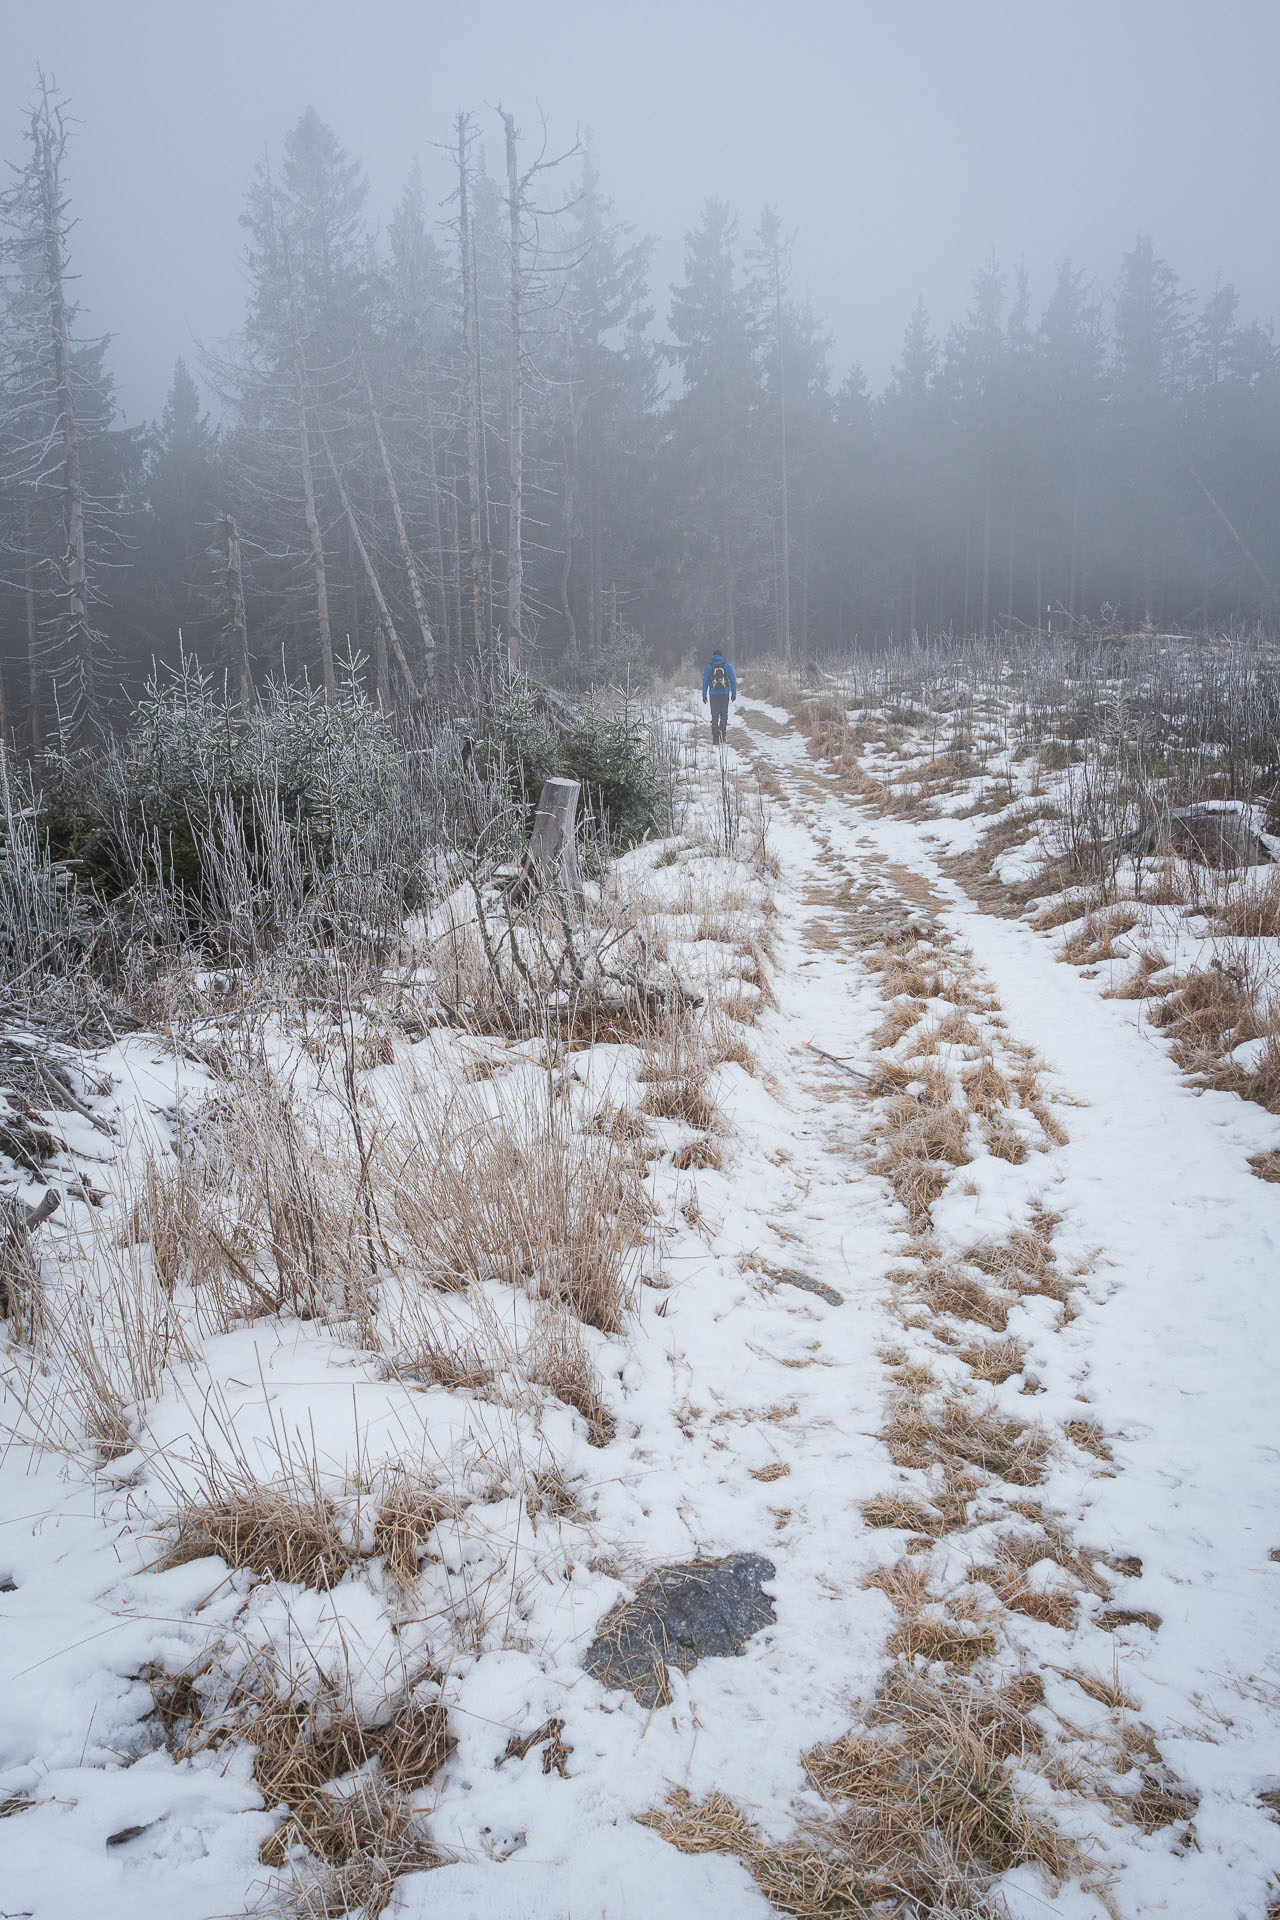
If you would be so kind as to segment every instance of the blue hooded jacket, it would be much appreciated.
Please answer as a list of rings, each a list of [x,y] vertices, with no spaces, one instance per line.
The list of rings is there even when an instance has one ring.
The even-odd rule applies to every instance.
[[[732,666],[726,661],[721,653],[715,651],[705,669],[702,682],[702,700],[707,702],[713,669],[719,665],[723,665],[726,673],[729,693],[735,700],[737,696],[736,680]]]

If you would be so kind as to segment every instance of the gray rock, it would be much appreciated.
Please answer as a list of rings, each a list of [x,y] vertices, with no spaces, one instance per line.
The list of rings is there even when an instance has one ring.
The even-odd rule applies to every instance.
[[[753,1553],[737,1553],[716,1561],[658,1568],[643,1581],[634,1598],[610,1610],[585,1657],[584,1666],[602,1685],[629,1690],[643,1707],[653,1708],[670,1701],[667,1666],[689,1671],[702,1658],[741,1655],[748,1639],[776,1619],[773,1600],[762,1591],[762,1582],[774,1578],[777,1569],[769,1559]]]
[[[1266,843],[1258,836],[1245,812],[1229,806],[1204,804],[1175,809],[1132,834],[1121,843],[1137,855],[1172,854],[1215,869],[1229,870],[1273,863],[1273,855]]]
[[[777,1270],[775,1277],[777,1281],[805,1290],[818,1297],[828,1304],[836,1306],[843,1304],[844,1296],[832,1287],[796,1270]]]

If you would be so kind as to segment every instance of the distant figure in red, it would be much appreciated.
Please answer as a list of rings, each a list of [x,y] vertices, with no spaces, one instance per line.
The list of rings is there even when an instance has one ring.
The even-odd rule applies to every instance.
[[[675,671],[677,664],[677,657],[674,651],[668,647],[662,657],[662,665],[664,673],[669,676]]]

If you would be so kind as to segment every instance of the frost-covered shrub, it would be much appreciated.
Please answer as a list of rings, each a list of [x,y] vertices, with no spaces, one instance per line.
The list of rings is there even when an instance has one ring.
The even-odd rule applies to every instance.
[[[653,834],[663,835],[674,830],[675,763],[666,729],[629,700],[609,705],[594,701],[585,708],[580,723],[562,738],[559,770],[582,782],[588,811],[601,823],[613,848],[622,850]]]
[[[319,871],[340,857],[345,844],[364,844],[396,810],[405,775],[405,754],[384,717],[355,691],[330,707],[311,689],[274,690],[247,716],[216,696],[211,682],[189,661],[166,682],[152,681],[124,731],[104,747],[47,756],[39,819],[54,857],[74,863],[77,873],[113,899],[146,878],[158,879],[196,904],[207,890],[207,861],[219,829],[237,821],[251,856],[270,814],[289,824],[307,865]]]
[[[29,1004],[50,974],[66,977],[84,968],[92,957],[102,919],[97,904],[65,864],[52,859],[39,824],[29,784],[0,766],[0,957],[0,986]]]
[[[73,878],[77,897],[106,913],[122,950],[165,949],[191,942],[230,961],[258,957],[287,940],[299,948],[353,943],[373,957],[395,939],[406,912],[422,906],[457,875],[460,855],[483,835],[489,855],[508,852],[519,827],[508,794],[477,765],[470,743],[445,720],[400,730],[355,688],[330,706],[310,688],[272,688],[248,715],[227,704],[191,662],[171,677],[150,685],[123,732],[100,747],[48,756],[37,824],[48,865]]]
[[[521,684],[506,689],[495,709],[493,739],[488,750],[501,766],[520,805],[531,810],[546,779],[559,774],[582,782],[584,813],[597,824],[612,849],[619,852],[649,836],[671,831],[675,789],[675,763],[667,730],[635,699],[595,693],[574,707]]]

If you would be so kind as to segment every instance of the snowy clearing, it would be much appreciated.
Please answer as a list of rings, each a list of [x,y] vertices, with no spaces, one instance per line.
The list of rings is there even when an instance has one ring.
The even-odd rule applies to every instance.
[[[688,1028],[558,1049],[535,1038],[273,1027],[266,1057],[212,1026],[204,1064],[145,1034],[82,1062],[90,1114],[40,1111],[67,1145],[48,1178],[96,1189],[40,1230],[40,1315],[9,1333],[0,1491],[1,1850],[4,1909],[52,1920],[269,1911],[627,1920],[854,1911],[868,1888],[886,1912],[1263,1917],[1280,1866],[1280,1690],[1272,1625],[1280,1568],[1272,1394],[1278,1194],[1248,1164],[1277,1145],[1276,1120],[1233,1092],[1190,1088],[1136,999],[1112,999],[1059,956],[1062,933],[980,911],[953,866],[978,823],[888,814],[827,769],[783,707],[743,700],[721,778],[702,742],[703,828],[620,862],[612,905],[707,1008]],[[776,1618],[733,1656],[670,1664],[660,1705],[602,1685],[582,1664],[602,1620],[656,1568],[760,1554]],[[308,1738],[349,1716],[365,1742],[293,1799],[264,1790],[265,1714],[304,1702]],[[907,1796],[934,1793],[905,1897],[888,1905],[909,1829]],[[404,1804],[387,1802],[393,1723],[440,1747],[399,1772]],[[969,1738],[982,1763],[959,1813],[936,1785]],[[372,1837],[346,1854],[316,1827],[316,1795]],[[239,1553],[252,1502],[259,1562]],[[263,1489],[289,1504],[274,1532]],[[261,1213],[266,1239],[236,1238]]]

